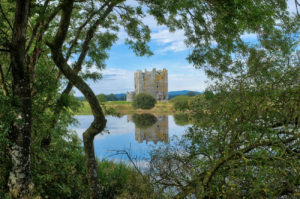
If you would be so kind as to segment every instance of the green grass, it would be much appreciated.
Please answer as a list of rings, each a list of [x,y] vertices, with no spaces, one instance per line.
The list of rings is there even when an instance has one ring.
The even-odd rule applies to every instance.
[[[109,102],[105,102],[105,104],[115,105],[116,104],[130,104],[131,106],[132,102],[122,101],[107,101]]]
[[[132,105],[132,102],[122,101],[108,101],[110,102],[105,102],[104,105],[108,108],[113,108],[121,114],[123,115],[127,114],[142,113],[164,114],[171,114],[174,112],[172,104],[168,102],[157,102],[157,103],[154,108],[150,109],[151,110],[134,109]],[[87,101],[83,101],[82,103],[81,101],[81,106],[79,109],[79,111],[74,113],[74,114],[79,115],[91,115],[92,113],[89,105]]]

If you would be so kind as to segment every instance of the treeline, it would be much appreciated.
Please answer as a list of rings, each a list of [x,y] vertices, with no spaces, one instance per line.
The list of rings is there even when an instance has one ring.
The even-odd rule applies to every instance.
[[[126,101],[126,95],[124,94],[111,94],[107,95],[103,94],[99,94],[95,96],[97,97],[97,98],[100,102],[113,101]],[[86,101],[85,97],[77,97],[75,98],[79,101]]]
[[[100,94],[96,95],[98,99],[100,102],[113,101],[126,101],[126,94],[112,94],[112,93],[107,95],[105,94]],[[191,91],[187,91],[189,92],[185,92],[185,94],[181,94],[178,92],[179,94],[174,94],[174,92],[171,93],[173,94],[169,94],[168,98],[169,100],[175,97],[180,95],[193,96],[201,94],[202,93]],[[85,97],[77,97],[75,98],[79,101],[86,101]]]

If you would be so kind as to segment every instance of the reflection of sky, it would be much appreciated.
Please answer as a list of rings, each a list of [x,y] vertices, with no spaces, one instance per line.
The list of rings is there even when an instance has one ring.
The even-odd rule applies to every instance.
[[[107,124],[106,130],[108,130],[109,134],[106,132],[102,134],[97,135],[94,142],[95,146],[95,152],[97,157],[101,159],[103,158],[116,160],[122,158],[127,158],[124,156],[118,155],[114,155],[116,150],[129,150],[132,156],[141,159],[148,157],[147,152],[155,145],[151,142],[145,143],[147,142],[138,143],[135,139],[135,127],[133,122],[127,121],[127,115],[120,118],[110,116],[106,116]],[[75,130],[82,140],[82,134],[89,126],[93,119],[93,116],[87,115],[82,116],[75,116],[79,123],[76,127],[72,126],[71,129]],[[172,138],[175,134],[180,137],[184,132],[187,126],[180,126],[176,125],[174,121],[173,116],[168,116],[169,130],[169,137],[172,144]],[[160,145],[164,143],[159,142]]]

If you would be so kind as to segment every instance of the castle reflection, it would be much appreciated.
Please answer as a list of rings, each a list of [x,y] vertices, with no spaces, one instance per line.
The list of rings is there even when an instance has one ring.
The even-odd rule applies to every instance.
[[[127,115],[127,121],[134,122],[135,124],[135,138],[137,142],[141,143],[145,140],[147,144],[150,141],[156,144],[159,142],[169,143],[169,131],[168,120],[168,116],[155,116],[151,114],[136,114],[134,115]]]

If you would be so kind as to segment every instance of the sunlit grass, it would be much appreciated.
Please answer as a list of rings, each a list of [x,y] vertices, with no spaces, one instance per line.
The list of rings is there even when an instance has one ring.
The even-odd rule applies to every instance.
[[[109,101],[102,104],[108,108],[113,108],[121,114],[125,114],[142,113],[150,113],[157,114],[161,113],[166,114],[172,114],[174,111],[171,103],[167,102],[157,102],[157,103],[154,108],[150,109],[151,110],[134,109],[132,105],[132,102],[122,101]],[[92,113],[89,105],[88,102],[84,101],[85,102],[81,102],[81,107],[80,107],[78,112],[75,112],[76,115],[91,115]]]

